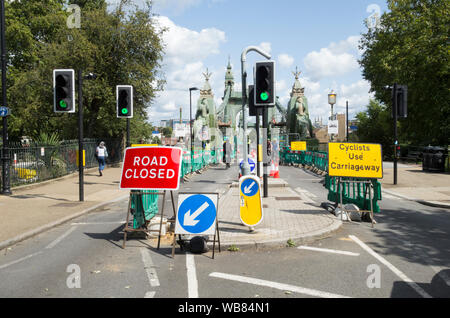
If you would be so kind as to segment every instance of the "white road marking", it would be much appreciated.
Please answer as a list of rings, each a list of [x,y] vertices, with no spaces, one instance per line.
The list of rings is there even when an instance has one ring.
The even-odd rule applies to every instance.
[[[349,298],[351,297],[320,291],[296,286],[263,280],[254,278],[235,275],[223,273],[214,272],[209,275],[211,277],[219,278],[241,282],[256,285],[278,289],[284,291],[288,291],[297,293],[304,294],[316,297],[327,298]]]
[[[314,251],[330,253],[346,255],[351,256],[358,256],[361,254],[346,251],[329,249],[321,248],[306,246],[299,246],[298,249],[301,249]]]
[[[160,283],[149,252],[147,248],[141,248],[140,250],[145,269],[149,280],[149,282],[152,287],[156,287],[160,286]]]
[[[62,235],[47,246],[46,249],[50,249],[54,247],[59,243],[66,237],[74,231],[74,230],[78,227],[74,226],[72,227]]]
[[[450,286],[450,279],[447,274],[442,271],[446,269],[445,267],[436,266],[432,264],[431,259],[432,261],[432,257],[430,254],[430,250],[426,251],[423,249],[414,244],[409,242],[405,242],[405,244],[413,249],[414,249],[416,254],[421,256],[421,257],[428,266],[449,286]]]
[[[155,294],[157,293],[153,291],[150,292],[147,292],[144,297],[145,298],[154,298]]]
[[[0,266],[0,270],[12,265],[13,265],[25,260],[40,254],[44,252],[40,251],[35,253],[34,253],[21,258],[11,262],[5,264]]]
[[[402,272],[389,262],[374,251],[355,236],[351,235],[349,235],[350,238],[359,245],[365,250],[379,261],[386,266],[399,277],[405,282],[410,285],[413,289],[423,297],[426,298],[432,298],[429,294],[418,285]]]
[[[187,270],[188,290],[188,297],[191,298],[198,298],[198,283],[196,273],[196,269],[195,264],[194,255],[190,254],[186,254],[186,266]]]

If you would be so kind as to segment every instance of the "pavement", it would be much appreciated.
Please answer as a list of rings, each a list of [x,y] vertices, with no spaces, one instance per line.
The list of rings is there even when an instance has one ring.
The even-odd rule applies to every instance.
[[[397,179],[397,184],[394,186],[394,174],[392,164],[386,162],[383,167],[383,179],[379,180],[382,185],[382,192],[391,195],[430,206],[445,208],[450,208],[450,173],[427,172],[422,170],[422,166],[415,164],[398,164]]]
[[[13,188],[11,196],[0,196],[0,224],[4,225],[0,233],[0,250],[41,233],[85,214],[107,208],[110,203],[126,199],[129,195],[129,191],[119,190],[121,167],[108,167],[100,178],[96,169],[87,170],[84,179],[84,202],[79,202],[78,181],[78,174],[72,175],[38,184]],[[229,184],[219,201],[219,232],[221,246],[260,246],[271,244],[286,246],[288,240],[297,243],[304,243],[328,236],[342,226],[342,221],[320,207],[307,200],[281,179],[269,178],[269,197],[262,199],[264,214],[262,222],[252,231],[241,223],[239,213],[239,190],[236,183]],[[381,181],[383,193],[434,206],[450,208],[450,174],[423,172],[419,166],[411,165],[400,165],[398,171],[398,185],[393,185],[392,168],[384,167],[384,177]]]

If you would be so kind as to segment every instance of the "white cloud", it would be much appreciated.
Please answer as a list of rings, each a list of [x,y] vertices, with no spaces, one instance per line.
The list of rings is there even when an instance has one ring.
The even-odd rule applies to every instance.
[[[334,89],[337,94],[337,102],[333,109],[334,113],[345,113],[346,109],[346,102],[349,101],[349,117],[353,118],[357,113],[365,110],[370,98],[373,98],[373,94],[369,93],[370,85],[366,80],[360,80],[356,82],[348,85],[342,84],[336,89]],[[331,107],[328,103],[328,94],[331,90],[328,88],[309,95],[305,92],[308,98],[308,101],[311,121],[318,117],[322,117],[324,125],[327,122],[331,112]]]
[[[149,112],[150,121],[158,125],[160,120],[164,119],[179,118],[179,108],[183,107],[183,119],[189,118],[190,109],[189,104],[189,87],[195,87],[202,88],[205,80],[202,73],[206,72],[207,66],[203,61],[211,55],[220,54],[220,45],[226,41],[225,32],[214,28],[206,28],[200,31],[193,30],[177,25],[166,16],[155,17],[160,27],[167,27],[168,29],[163,36],[163,41],[166,45],[162,70],[165,74],[166,83],[163,91],[158,93],[157,97]],[[225,68],[219,70],[209,69],[212,74],[209,82],[213,90],[214,94],[221,95],[223,88],[223,84]],[[195,116],[197,99],[199,95],[198,90],[192,93],[192,115]]]
[[[278,63],[279,63],[281,67],[288,68],[292,66],[294,62],[294,58],[291,56],[287,54],[281,54],[279,55],[278,56]]]
[[[269,54],[271,53],[271,43],[269,42],[263,42],[261,43],[260,43],[258,47],[262,49],[264,51]]]
[[[359,36],[349,36],[346,40],[336,43],[332,42],[327,48],[321,48],[320,51],[313,51],[307,54],[307,55],[304,59],[305,68],[307,73],[313,80],[319,80],[326,77],[334,77],[343,75],[359,68],[359,65],[357,61],[357,57],[360,53],[358,46]]]
[[[168,31],[165,32],[163,36],[163,41],[166,46],[165,51],[165,63],[170,66],[177,66],[201,60],[212,54],[217,54],[220,52],[219,48],[222,43],[226,42],[225,32],[214,28],[203,29],[199,32],[182,27],[177,25],[168,18],[163,16],[155,18],[160,26],[168,28]]]

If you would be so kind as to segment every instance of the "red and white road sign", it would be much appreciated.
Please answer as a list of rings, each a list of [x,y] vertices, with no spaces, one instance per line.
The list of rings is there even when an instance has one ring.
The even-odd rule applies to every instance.
[[[132,189],[141,190],[145,189],[156,190],[178,190],[180,181],[182,158],[182,149],[174,147],[134,147],[125,149],[125,155],[122,170],[120,185],[120,189]]]

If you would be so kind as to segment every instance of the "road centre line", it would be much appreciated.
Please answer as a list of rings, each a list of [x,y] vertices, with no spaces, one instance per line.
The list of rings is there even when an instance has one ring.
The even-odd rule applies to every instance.
[[[351,256],[358,256],[361,254],[357,253],[339,250],[330,249],[313,247],[307,246],[299,246],[298,249],[301,249],[314,251],[330,253],[346,255]]]
[[[72,227],[62,235],[52,242],[46,247],[46,249],[50,249],[54,247],[66,237],[71,233],[78,227],[74,226]]]
[[[160,286],[160,284],[154,265],[149,252],[148,249],[143,247],[140,250],[142,258],[149,282],[152,287],[156,287]]]
[[[188,281],[188,298],[197,298],[199,297],[198,292],[198,285],[194,256],[195,255],[187,253],[186,256],[187,279]]]
[[[18,263],[25,260],[35,256],[44,253],[41,251],[34,253],[21,258],[11,262],[4,264],[0,266],[0,270],[10,266]]]
[[[248,277],[229,274],[223,273],[214,272],[208,275],[211,277],[220,278],[245,283],[267,287],[278,289],[284,291],[296,292],[297,293],[304,294],[316,297],[327,298],[351,298],[351,297],[320,291],[291,285],[274,282],[269,281],[255,278]]]
[[[405,282],[409,285],[418,293],[423,297],[426,298],[432,298],[429,294],[418,285],[402,272],[389,262],[374,251],[368,246],[360,240],[355,236],[353,235],[349,235],[350,238],[359,245],[371,255],[377,259],[379,261],[386,266],[399,277]]]

